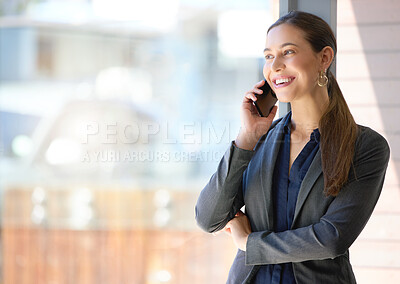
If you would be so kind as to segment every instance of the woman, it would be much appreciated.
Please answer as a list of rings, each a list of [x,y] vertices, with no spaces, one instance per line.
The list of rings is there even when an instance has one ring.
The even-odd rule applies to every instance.
[[[380,195],[389,158],[389,148],[385,139],[373,130],[355,123],[330,68],[336,52],[336,40],[328,24],[315,15],[296,11],[283,16],[269,28],[264,53],[266,61],[263,70],[264,76],[281,102],[289,102],[292,110],[283,118],[273,121],[277,108],[273,109],[268,117],[259,117],[253,105],[264,81],[259,82],[244,97],[241,109],[241,129],[236,139],[222,159],[217,170],[199,196],[196,207],[196,219],[200,227],[209,232],[227,231],[239,249],[228,276],[228,283],[356,283],[349,259],[348,249],[363,229],[371,214]],[[245,204],[245,214],[240,210]]]

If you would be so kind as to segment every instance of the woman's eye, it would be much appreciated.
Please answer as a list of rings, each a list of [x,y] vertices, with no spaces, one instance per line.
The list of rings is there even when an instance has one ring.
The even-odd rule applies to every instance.
[[[271,59],[274,57],[271,55],[266,55],[265,58],[266,60]]]
[[[284,50],[284,55],[292,54],[295,52],[292,50],[286,50],[285,52]]]

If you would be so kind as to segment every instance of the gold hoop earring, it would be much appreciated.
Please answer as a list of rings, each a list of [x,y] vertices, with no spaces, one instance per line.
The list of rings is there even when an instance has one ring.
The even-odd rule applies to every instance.
[[[324,71],[320,71],[319,73],[318,82],[318,86],[323,87],[327,85],[328,83],[328,77],[326,75],[326,69],[324,73]]]

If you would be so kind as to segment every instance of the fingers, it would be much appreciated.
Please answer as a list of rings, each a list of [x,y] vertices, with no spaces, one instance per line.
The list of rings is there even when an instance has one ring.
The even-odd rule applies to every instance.
[[[264,92],[259,88],[261,87],[266,83],[264,82],[266,81],[262,80],[260,81],[254,85],[254,88],[246,93],[245,98],[248,100],[256,101],[257,100],[257,96],[256,98],[255,94],[261,94]]]
[[[263,78],[262,80],[257,83],[256,83],[255,87],[260,87],[264,85],[265,84],[265,80]]]
[[[253,89],[249,91],[245,94],[244,101],[242,101],[246,103],[250,102],[253,103],[251,102],[257,101],[256,93],[258,95],[262,94],[263,91],[259,89]]]
[[[258,94],[262,94],[263,92],[264,91],[260,89],[263,85],[264,87],[265,81],[266,80],[262,80],[260,81],[254,85],[254,87],[252,91],[253,91]]]
[[[257,97],[256,97],[254,92],[252,91],[250,91],[245,94],[244,102],[247,102],[252,101],[252,102],[257,100]]]

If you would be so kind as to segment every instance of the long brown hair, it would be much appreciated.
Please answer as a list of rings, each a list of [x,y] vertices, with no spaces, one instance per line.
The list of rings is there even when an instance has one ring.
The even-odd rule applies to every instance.
[[[321,134],[320,144],[322,161],[322,167],[324,178],[324,191],[326,195],[336,196],[342,187],[348,180],[349,172],[353,163],[354,149],[358,128],[352,116],[334,75],[328,67],[327,74],[329,81],[328,86],[329,104],[319,122],[319,130]],[[333,49],[335,56],[337,49],[336,40],[333,32],[327,23],[319,17],[309,13],[298,11],[292,11],[278,19],[273,25],[269,27],[268,32],[275,27],[285,23],[293,26],[303,31],[306,39],[316,53],[320,52],[324,47],[329,46]]]

